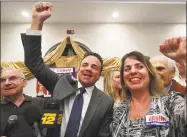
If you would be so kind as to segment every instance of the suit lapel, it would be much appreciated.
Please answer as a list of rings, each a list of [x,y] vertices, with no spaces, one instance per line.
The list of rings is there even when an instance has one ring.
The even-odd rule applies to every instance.
[[[71,75],[66,74],[63,76],[58,80],[54,89],[53,95],[52,97],[57,99],[62,100],[69,96],[70,95],[71,95],[77,91],[77,87],[78,85],[77,81],[72,80]]]
[[[97,88],[95,86],[94,89],[92,93],[91,99],[89,105],[87,109],[87,111],[84,118],[81,129],[79,135],[79,137],[82,137],[87,128],[89,124],[93,118],[94,115],[96,111],[98,106],[99,106],[100,100],[100,95]]]

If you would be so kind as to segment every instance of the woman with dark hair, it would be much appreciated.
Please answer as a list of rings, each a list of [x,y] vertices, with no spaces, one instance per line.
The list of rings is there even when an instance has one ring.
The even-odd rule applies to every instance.
[[[136,51],[134,51],[127,54],[122,58],[122,62],[120,75],[122,88],[125,90],[125,101],[122,102],[120,106],[114,109],[114,113],[113,120],[110,126],[111,131],[114,137],[148,137],[152,136],[157,137],[184,137],[183,126],[185,122],[185,115],[184,117],[185,109],[185,101],[183,97],[177,92],[173,92],[169,95],[165,92],[162,81],[160,81],[153,67],[149,61],[144,55]]]

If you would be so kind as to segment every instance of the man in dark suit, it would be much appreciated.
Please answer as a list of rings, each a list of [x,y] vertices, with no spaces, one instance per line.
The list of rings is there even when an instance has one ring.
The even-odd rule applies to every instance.
[[[52,71],[44,64],[41,53],[41,35],[40,35],[44,21],[51,16],[52,4],[45,2],[39,2],[34,5],[33,8],[32,22],[30,30],[27,30],[27,34],[22,34],[22,40],[24,48],[25,56],[25,64],[40,82],[47,88],[49,92],[51,92],[53,97],[61,100],[62,104],[63,116],[60,133],[60,137],[107,137],[111,136],[109,129],[109,125],[112,119],[113,102],[112,99],[103,92],[96,87],[95,84],[100,77],[103,66],[102,58],[96,53],[90,53],[86,54],[81,62],[77,75],[78,79],[78,82],[74,80],[70,74],[65,74],[60,76]],[[77,84],[80,87],[84,87],[82,88],[77,88]],[[74,118],[79,114],[79,118]],[[83,93],[81,89],[85,89]],[[80,109],[81,110],[80,115],[79,113]],[[79,99],[76,98],[79,96]],[[78,103],[74,102],[78,101]],[[77,106],[75,105],[80,104]]]

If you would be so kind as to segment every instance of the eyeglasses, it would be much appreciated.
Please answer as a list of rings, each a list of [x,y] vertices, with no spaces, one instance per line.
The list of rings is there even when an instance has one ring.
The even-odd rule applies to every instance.
[[[0,78],[0,83],[2,84],[6,82],[8,78],[9,82],[14,82],[19,80],[24,79],[24,78],[13,76],[12,77],[4,78]]]

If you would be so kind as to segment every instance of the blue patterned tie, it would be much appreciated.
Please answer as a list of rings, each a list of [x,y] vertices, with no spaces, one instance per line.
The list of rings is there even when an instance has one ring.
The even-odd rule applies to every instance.
[[[76,97],[73,104],[71,112],[69,119],[69,121],[67,127],[66,132],[64,137],[77,137],[77,135],[79,128],[82,111],[83,103],[84,99],[83,101],[83,95],[86,90],[82,87],[81,89],[80,87],[80,92]]]

